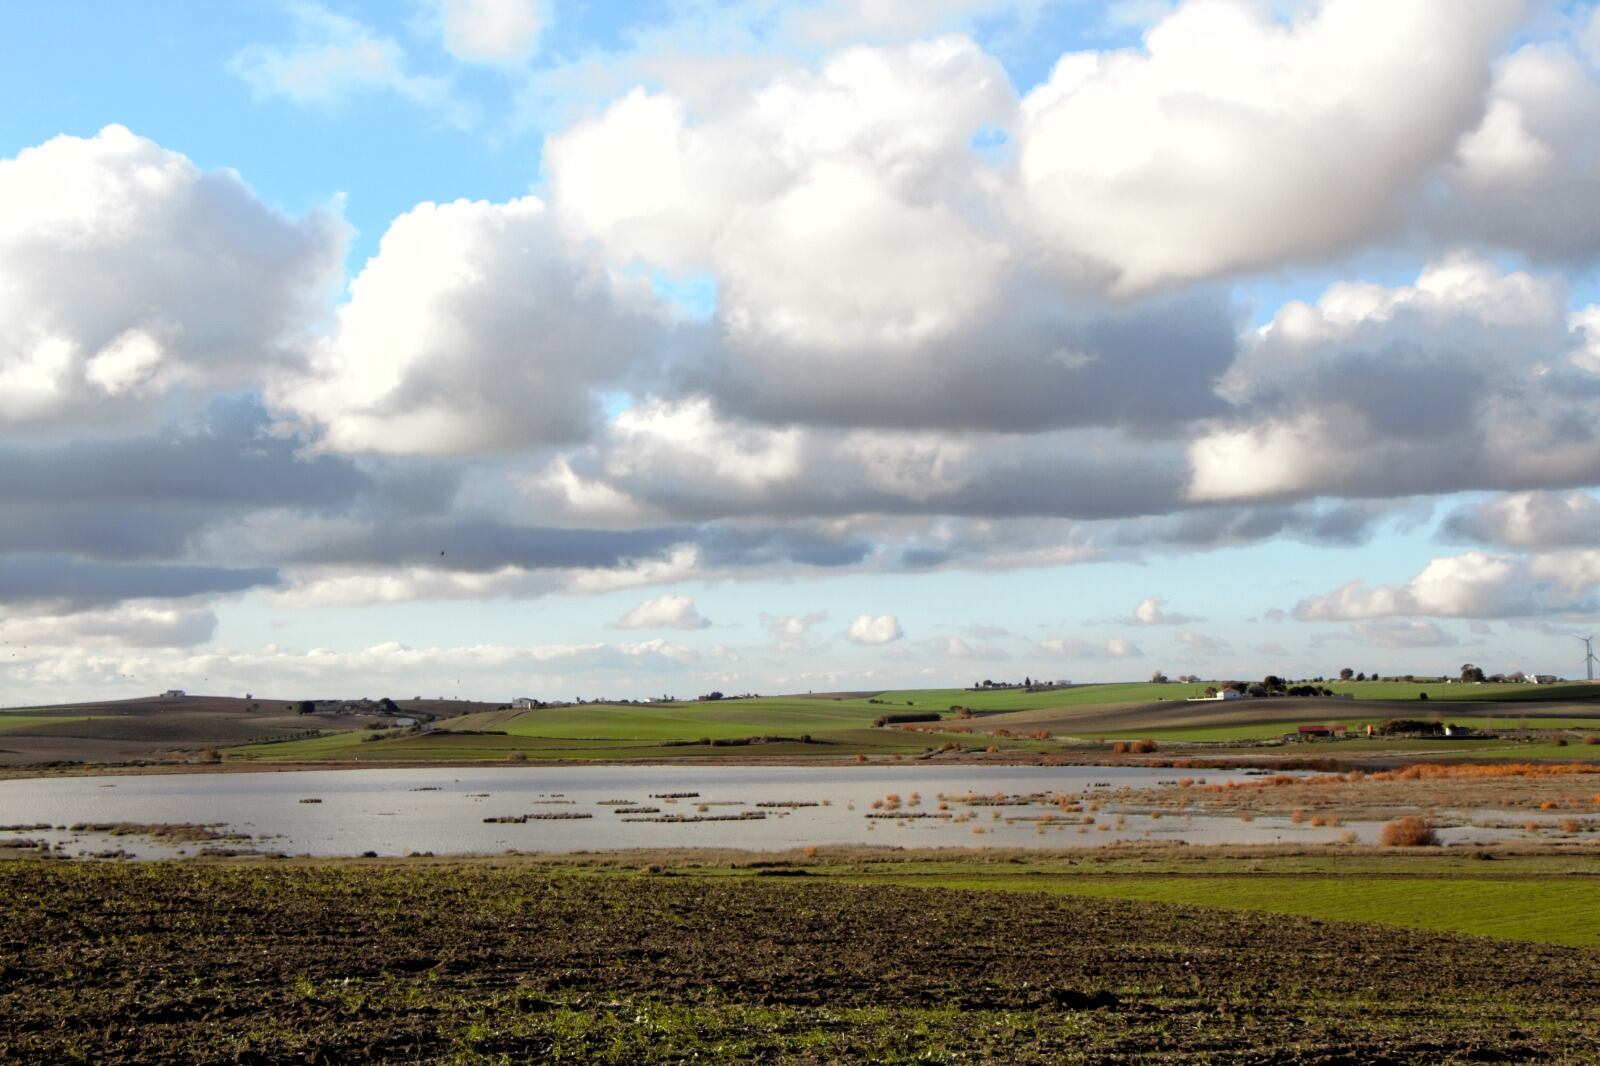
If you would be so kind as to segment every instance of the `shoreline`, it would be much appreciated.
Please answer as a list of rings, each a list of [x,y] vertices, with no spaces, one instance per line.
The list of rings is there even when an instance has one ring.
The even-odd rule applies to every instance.
[[[81,777],[245,773],[289,773],[317,771],[492,768],[521,769],[589,767],[758,766],[833,768],[878,767],[1135,767],[1157,769],[1296,771],[1301,770],[1332,772],[1385,770],[1421,763],[1472,763],[1479,761],[1458,753],[1424,752],[1318,756],[1300,752],[1250,757],[1234,751],[1209,757],[1200,749],[1170,748],[1153,757],[1097,757],[1091,753],[1012,756],[869,757],[860,763],[852,756],[687,756],[672,758],[599,759],[540,758],[519,762],[477,759],[357,760],[286,762],[249,761],[199,762],[135,762],[73,765],[0,766],[0,780]],[[1520,761],[1556,765],[1580,759],[1536,758]]]

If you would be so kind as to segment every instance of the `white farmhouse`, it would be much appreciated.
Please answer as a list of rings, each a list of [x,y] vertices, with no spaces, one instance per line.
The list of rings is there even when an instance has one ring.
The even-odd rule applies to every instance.
[[[1235,700],[1242,697],[1242,693],[1230,688],[1219,689],[1214,695],[1193,697],[1188,698],[1188,702]]]

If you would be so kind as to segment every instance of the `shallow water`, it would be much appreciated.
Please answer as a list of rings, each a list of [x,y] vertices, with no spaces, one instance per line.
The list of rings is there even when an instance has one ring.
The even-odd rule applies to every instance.
[[[69,831],[77,823],[216,823],[251,836],[252,842],[214,845],[318,856],[490,853],[694,847],[776,850],[815,845],[1067,847],[1134,841],[1234,844],[1286,842],[1333,843],[1353,831],[1364,841],[1376,841],[1377,826],[1312,827],[1262,815],[1249,823],[1232,816],[1117,814],[1120,803],[1137,806],[1137,791],[1171,779],[1173,770],[1127,767],[848,766],[844,767],[743,766],[423,768],[0,780],[0,825],[47,823],[56,828],[0,834],[52,842],[62,854],[80,856],[119,848],[138,859],[194,854],[206,845],[162,845],[140,837]],[[938,811],[939,796],[1057,794],[1101,802],[1101,810],[1065,813],[1049,802],[986,807],[948,799],[947,811]],[[659,808],[662,815],[697,817],[763,814],[761,819],[669,823],[629,820],[606,800]],[[921,803],[898,810],[918,818],[867,817],[888,812],[871,805],[892,793]],[[543,814],[586,814],[590,817],[494,824],[484,819]],[[1207,772],[1210,783],[1248,778],[1243,772]],[[653,794],[698,792],[694,798],[652,799]],[[1499,835],[1481,830],[1459,834],[1463,841]],[[763,803],[817,804],[790,808],[757,806]]]

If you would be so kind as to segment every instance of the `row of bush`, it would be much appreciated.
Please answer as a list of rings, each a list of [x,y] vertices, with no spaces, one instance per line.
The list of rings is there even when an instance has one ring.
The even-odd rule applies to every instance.
[[[941,715],[937,712],[904,712],[881,715],[873,721],[874,726],[880,728],[890,725],[898,724],[941,721]]]

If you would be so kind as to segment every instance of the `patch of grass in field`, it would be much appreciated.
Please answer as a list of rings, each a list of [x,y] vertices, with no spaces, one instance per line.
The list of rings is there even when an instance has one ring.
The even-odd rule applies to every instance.
[[[801,699],[753,699],[637,705],[594,704],[536,709],[511,714],[475,715],[449,725],[453,728],[494,728],[518,736],[557,739],[592,739],[649,741],[739,738],[760,735],[793,736],[867,727],[880,715],[895,712],[896,708],[856,702]]]
[[[1492,864],[1430,850],[1422,853],[1368,854],[1356,856],[1275,856],[1156,859],[1043,859],[1007,864],[990,861],[911,862],[838,866],[831,875],[857,882],[989,891],[1032,892],[1172,903],[1370,923],[1579,947],[1600,947],[1600,890],[1594,882],[1600,868],[1595,856],[1567,857],[1545,856],[1509,857]]]
[[[998,878],[950,879],[943,886],[954,888],[1024,890],[1206,906],[1362,922],[1582,947],[1600,946],[1600,893],[1594,884],[1581,881],[1514,881],[1451,879],[1390,879],[1378,877],[1282,878],[1254,875],[1237,877],[1185,877],[1063,878],[1045,881]]]
[[[90,720],[97,716],[72,716],[32,715],[13,713],[0,713],[0,734],[26,731],[30,728],[73,722]]]
[[[583,761],[782,757],[840,758],[861,754],[876,757],[892,755],[913,756],[937,748],[947,740],[967,749],[993,745],[1008,751],[1035,752],[1058,750],[1048,743],[1028,740],[994,740],[984,737],[863,728],[815,734],[813,744],[782,740],[763,744],[717,745],[626,740],[566,739],[535,736],[455,733],[445,729],[419,734],[406,734],[369,741],[366,731],[333,734],[296,741],[238,746],[225,751],[230,759],[265,762],[446,762],[467,761],[506,762],[519,753],[529,761],[560,760]]]
[[[1424,691],[1431,702],[1480,701],[1533,702],[1594,699],[1600,698],[1600,684],[1578,682],[1543,685],[1523,683],[1471,683],[1360,681],[1330,681],[1323,684],[1337,693],[1354,695],[1357,700],[1417,700]]]
[[[1204,694],[1207,683],[1173,683],[1159,684],[1140,682],[1088,685],[1036,692],[1019,689],[984,690],[940,689],[888,691],[877,697],[892,705],[884,709],[947,710],[952,706],[963,706],[978,710],[1025,710],[1116,703],[1147,703],[1163,700],[1179,700]]]

